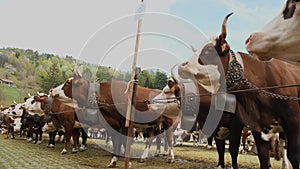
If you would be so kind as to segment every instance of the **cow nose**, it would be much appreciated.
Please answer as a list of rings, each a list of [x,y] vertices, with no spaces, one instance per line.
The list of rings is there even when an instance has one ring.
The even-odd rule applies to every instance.
[[[250,41],[253,35],[250,35],[249,38],[246,39],[245,44],[248,44]]]
[[[184,66],[188,64],[190,62],[186,62],[182,63],[182,66]]]

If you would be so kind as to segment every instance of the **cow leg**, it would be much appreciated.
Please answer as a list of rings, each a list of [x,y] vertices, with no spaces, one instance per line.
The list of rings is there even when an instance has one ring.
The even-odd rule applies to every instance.
[[[77,128],[73,128],[72,135],[73,142],[73,146],[72,153],[77,153],[77,151],[79,143],[80,130]]]
[[[61,153],[64,154],[68,153],[67,152],[68,147],[69,148],[71,136],[72,136],[73,125],[71,124],[66,124],[64,125],[65,131],[65,135],[66,139],[65,146]]]
[[[6,127],[7,131],[5,139],[8,139],[9,138],[10,128],[10,124],[6,124]]]
[[[254,137],[257,148],[259,160],[260,162],[260,169],[269,169],[270,165],[269,156],[269,142],[265,141],[261,139],[261,133],[256,131],[252,131],[252,133]]]
[[[41,144],[42,142],[42,137],[43,133],[41,125],[38,130],[38,137],[39,135],[37,144]]]
[[[243,148],[242,152],[244,153],[248,152],[248,146],[245,144],[247,144],[246,141],[247,143],[248,131],[249,129],[246,128],[241,131],[243,131],[242,134],[242,142]]]
[[[207,143],[207,147],[205,147],[209,150],[212,149],[212,144],[214,136],[212,134],[209,138],[208,136]]]
[[[33,128],[33,123],[30,123],[28,126],[28,132],[27,130],[26,140],[29,142],[31,142],[33,138],[33,131],[34,133]]]
[[[152,129],[147,129],[146,132],[148,133],[149,137],[148,141],[146,143],[145,148],[142,155],[141,154],[141,158],[140,161],[142,162],[147,161],[145,160],[149,157],[149,153],[151,145],[154,139],[154,130]]]
[[[230,140],[229,151],[231,156],[232,162],[232,168],[234,169],[238,169],[238,165],[237,161],[239,150],[240,141],[241,137],[242,129],[243,127],[241,123],[237,121],[239,119],[235,119],[235,123],[234,121],[232,126],[231,124],[229,131],[230,129],[230,135],[229,142]]]
[[[164,143],[169,145],[169,158],[168,162],[172,163],[176,162],[175,161],[173,145],[173,132],[171,128],[168,128],[168,130],[166,130],[166,141],[168,141]]]
[[[113,146],[113,150],[112,159],[110,163],[107,167],[112,168],[116,167],[116,163],[120,154],[120,151],[122,143],[123,143],[121,139],[122,139],[120,133],[112,133],[111,136]]]
[[[217,139],[219,138],[214,137],[216,144],[218,155],[218,163],[217,168],[225,168],[224,160],[225,148],[225,140]]]
[[[49,132],[48,136],[49,134],[49,141],[47,147],[54,148],[55,142],[56,131],[52,132]]]
[[[11,139],[15,139],[15,135],[13,134],[15,134],[13,125],[11,128],[12,132],[11,130],[12,135],[11,133]]]
[[[282,169],[289,169],[289,165],[287,155],[287,151],[286,138],[282,139],[280,139],[282,147],[282,152],[283,150],[282,155]]]
[[[161,151],[161,145],[162,135],[160,134],[156,136],[156,147],[157,145],[156,150],[154,156],[157,157],[160,155]]]
[[[82,144],[81,143],[80,151],[85,151],[87,148],[87,142],[86,144],[87,140],[87,136],[88,138],[87,134],[84,129],[81,129]]]
[[[300,167],[300,159],[299,161],[300,155],[300,140],[298,139],[300,136],[299,134],[294,132],[295,133],[290,132],[287,136],[287,156],[293,168],[294,169],[299,169]],[[298,129],[293,129],[296,130]]]

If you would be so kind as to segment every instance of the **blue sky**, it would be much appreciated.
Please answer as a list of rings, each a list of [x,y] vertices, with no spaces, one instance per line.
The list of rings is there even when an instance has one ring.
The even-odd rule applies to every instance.
[[[0,5],[1,24],[0,31],[0,47],[14,47],[37,50],[41,53],[49,53],[56,54],[63,57],[67,55],[71,55],[76,58],[103,65],[115,67],[130,67],[134,47],[136,27],[133,17],[126,17],[135,13],[136,7],[140,4],[140,0],[91,0],[87,1],[81,0],[51,0],[46,1],[34,0],[1,0]],[[143,67],[154,68],[162,62],[167,66],[159,69],[169,70],[172,64],[182,62],[193,53],[186,46],[193,45],[198,48],[204,43],[203,36],[208,37],[215,36],[219,34],[221,26],[224,16],[230,12],[236,13],[228,20],[228,40],[232,48],[236,51],[245,51],[244,41],[253,32],[259,30],[273,18],[280,13],[285,2],[284,0],[146,0],[146,12],[156,12],[161,13],[160,16],[146,15],[143,21],[142,32],[157,32],[154,34],[142,36],[141,40],[140,51],[144,51],[139,60],[139,64]],[[176,17],[185,19],[176,19]],[[111,46],[118,44],[118,46]]]
[[[255,31],[258,31],[274,17],[280,13],[283,8],[285,1],[283,0],[185,0],[183,1],[176,1],[170,8],[170,13],[184,18],[188,20],[194,24],[200,29],[208,36],[214,36],[219,33],[221,28],[221,24],[225,15],[231,12],[234,12],[234,15],[232,15],[228,22],[228,41],[231,42],[232,47],[236,50],[245,51],[244,41],[249,35]]]

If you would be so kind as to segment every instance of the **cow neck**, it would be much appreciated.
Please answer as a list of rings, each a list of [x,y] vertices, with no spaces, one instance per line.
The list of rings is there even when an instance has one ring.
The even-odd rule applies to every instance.
[[[227,91],[237,90],[241,88],[244,82],[244,72],[243,63],[241,58],[238,59],[234,52],[231,49],[230,52],[230,58],[227,71],[226,74],[226,79]]]

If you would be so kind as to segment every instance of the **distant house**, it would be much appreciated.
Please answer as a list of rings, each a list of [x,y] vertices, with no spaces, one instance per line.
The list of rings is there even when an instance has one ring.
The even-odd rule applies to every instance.
[[[0,84],[10,86],[12,86],[10,87],[14,86],[14,85],[13,81],[6,79],[0,79]]]

